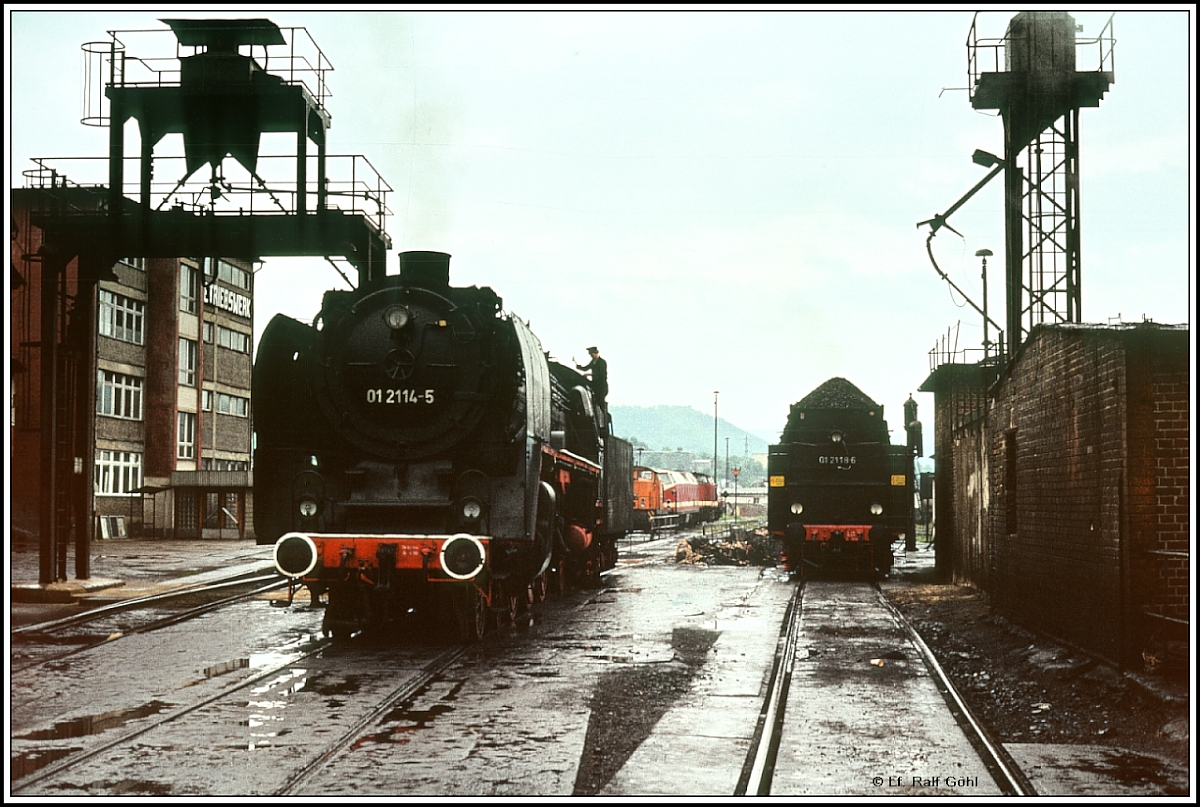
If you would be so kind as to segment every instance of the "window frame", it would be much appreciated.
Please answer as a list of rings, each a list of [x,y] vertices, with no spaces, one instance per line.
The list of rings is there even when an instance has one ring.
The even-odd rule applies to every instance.
[[[133,421],[143,421],[144,386],[142,378],[100,368],[97,377],[97,415]]]
[[[142,483],[142,454],[138,452],[99,448],[95,451],[93,490],[94,496],[135,496]]]

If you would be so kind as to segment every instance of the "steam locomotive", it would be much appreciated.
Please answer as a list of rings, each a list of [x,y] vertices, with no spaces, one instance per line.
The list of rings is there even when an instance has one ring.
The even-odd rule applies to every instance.
[[[781,543],[784,567],[802,576],[818,570],[844,570],[886,575],[893,566],[892,542],[913,532],[913,448],[891,444],[882,408],[848,380],[833,377],[793,405],[779,443],[769,448],[768,530]]]
[[[612,435],[607,415],[593,400],[584,376],[548,358],[526,323],[503,312],[501,298],[490,288],[449,286],[449,254],[408,251],[400,256],[400,274],[371,281],[352,291],[327,291],[313,326],[277,314],[263,332],[254,369],[253,391],[256,408],[255,519],[259,544],[274,543],[276,567],[318,598],[328,595],[323,630],[336,638],[422,616],[467,641],[480,639],[489,627],[570,584],[598,585],[600,573],[616,564],[616,539],[628,531],[632,507],[632,446]]]
[[[708,474],[667,470],[638,466],[633,469],[633,525],[636,530],[651,532],[657,527],[685,526],[703,521],[714,521],[720,516],[720,509],[715,482]]]

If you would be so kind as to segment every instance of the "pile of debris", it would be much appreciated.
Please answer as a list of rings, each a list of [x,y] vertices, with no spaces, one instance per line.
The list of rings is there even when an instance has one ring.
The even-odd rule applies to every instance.
[[[771,538],[765,528],[750,530],[742,528],[732,528],[725,532],[710,536],[694,536],[680,540],[677,544],[675,558],[677,563],[700,565],[723,565],[775,567],[780,561],[780,544]]]

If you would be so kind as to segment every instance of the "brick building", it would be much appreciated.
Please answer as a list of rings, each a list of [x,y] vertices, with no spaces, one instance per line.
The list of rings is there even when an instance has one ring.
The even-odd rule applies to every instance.
[[[251,467],[252,267],[244,261],[182,256],[178,258],[123,258],[112,267],[111,279],[100,281],[97,288],[95,356],[80,356],[66,349],[62,358],[66,405],[79,409],[78,428],[91,428],[94,436],[92,511],[97,538],[142,534],[166,537],[252,536]],[[12,193],[11,289],[12,387],[10,442],[13,469],[11,525],[16,532],[34,535],[39,531],[41,440],[41,234],[37,213],[49,204],[87,207],[105,194],[102,188],[60,187],[15,189]],[[67,265],[62,310],[66,329],[72,328],[78,273],[77,258]],[[94,389],[79,389],[82,378],[94,378]],[[81,458],[75,460],[75,474],[80,475]]]
[[[1185,326],[1117,325],[1036,325],[1008,366],[947,364],[935,369],[921,389],[935,393],[936,421],[938,564],[955,581],[972,583],[988,591],[998,609],[1016,621],[1127,665],[1142,667],[1144,652],[1159,654],[1169,647],[1181,652],[1189,632],[1189,429],[1189,334]]]

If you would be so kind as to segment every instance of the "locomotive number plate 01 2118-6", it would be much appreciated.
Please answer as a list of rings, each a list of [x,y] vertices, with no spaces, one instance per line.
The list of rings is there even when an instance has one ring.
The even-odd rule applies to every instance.
[[[375,388],[366,390],[366,400],[368,404],[433,404],[435,400],[435,391],[431,389],[420,390],[416,389],[385,389]]]

